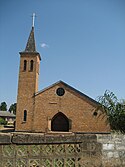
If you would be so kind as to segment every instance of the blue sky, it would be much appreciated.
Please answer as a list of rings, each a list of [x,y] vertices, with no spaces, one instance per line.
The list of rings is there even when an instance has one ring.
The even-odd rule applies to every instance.
[[[98,96],[103,94],[106,89],[114,92],[119,99],[125,99],[125,0],[20,0],[1,0],[0,3],[0,102],[5,101],[7,102],[8,106],[16,101],[17,94],[19,62],[20,61],[19,52],[24,50],[31,30],[32,22],[32,13],[35,12],[37,16],[35,20],[35,35],[37,50],[41,55],[42,59],[40,67],[39,86],[39,90],[40,90],[60,80],[65,82],[94,99]]]

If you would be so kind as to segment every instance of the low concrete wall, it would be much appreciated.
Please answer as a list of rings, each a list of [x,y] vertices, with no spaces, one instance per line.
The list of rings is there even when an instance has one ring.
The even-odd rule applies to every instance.
[[[120,167],[125,167],[125,135],[119,134],[112,134],[110,135],[97,135],[97,142],[101,143],[102,145],[102,162],[104,166],[109,167],[107,166]]]
[[[12,133],[0,133],[0,163],[1,161],[0,167],[84,167],[125,167],[125,135],[117,134],[75,134],[71,133],[57,134],[52,134],[30,133],[20,133],[14,132]]]

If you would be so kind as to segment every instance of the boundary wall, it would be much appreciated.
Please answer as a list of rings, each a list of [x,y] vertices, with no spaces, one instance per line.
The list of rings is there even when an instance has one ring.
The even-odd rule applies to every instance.
[[[91,134],[57,133],[44,134],[40,133],[30,133],[12,132],[10,133],[0,133],[0,163],[1,161],[0,167],[125,167],[125,135],[119,134]]]

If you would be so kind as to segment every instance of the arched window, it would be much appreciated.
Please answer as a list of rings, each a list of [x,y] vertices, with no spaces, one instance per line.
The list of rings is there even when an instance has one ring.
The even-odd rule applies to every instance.
[[[33,67],[34,61],[32,59],[30,62],[30,71],[33,71]]]
[[[61,131],[66,132],[67,131],[68,133],[69,129],[69,119],[62,113],[61,112],[57,113],[52,119],[51,124],[51,130],[54,131]]]
[[[28,61],[24,60],[24,65],[23,70],[26,71],[27,66],[27,62]]]
[[[27,120],[27,111],[25,109],[24,112],[23,121],[26,122]]]

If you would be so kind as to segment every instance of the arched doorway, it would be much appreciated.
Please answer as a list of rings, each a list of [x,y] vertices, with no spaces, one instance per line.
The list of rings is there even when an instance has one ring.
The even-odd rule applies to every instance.
[[[57,113],[52,119],[51,124],[51,130],[54,131],[59,131],[68,132],[69,130],[69,122],[68,118],[62,113],[61,112]]]

